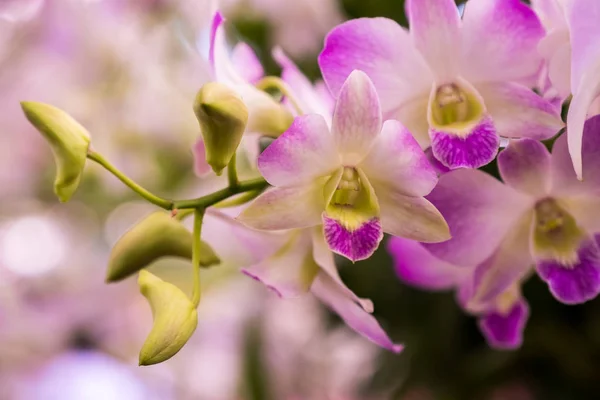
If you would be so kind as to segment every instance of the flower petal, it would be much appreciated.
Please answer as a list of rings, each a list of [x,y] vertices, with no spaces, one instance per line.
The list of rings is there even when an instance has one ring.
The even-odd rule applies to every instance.
[[[324,238],[322,228],[318,227],[313,229],[313,255],[315,260],[326,274],[331,278],[345,296],[351,299],[361,307],[365,312],[372,313],[375,309],[371,300],[358,297],[358,296],[347,287],[346,287],[341,278],[336,267],[333,255]]]
[[[496,251],[503,238],[519,219],[527,209],[533,207],[534,199],[528,197],[503,184],[491,176],[481,171],[464,169],[452,171],[441,176],[438,184],[428,198],[438,209],[445,218],[450,228],[452,239],[442,243],[425,245],[434,255],[455,265],[473,266],[481,263]]]
[[[503,137],[514,138],[526,137],[539,140],[547,139],[555,135],[564,126],[559,111],[554,105],[523,85],[507,82],[497,82],[493,83],[486,83],[477,85],[477,90],[484,99],[487,110],[499,135]]]
[[[493,254],[476,268],[473,280],[473,296],[469,301],[468,306],[475,308],[481,304],[486,304],[494,300],[522,278],[530,271],[533,262],[530,250],[530,239],[533,213],[528,213],[502,238],[502,242]]]
[[[316,114],[310,114],[297,117],[288,130],[266,148],[258,158],[258,166],[261,173],[270,184],[277,186],[289,186],[308,183],[319,177],[329,174],[338,167],[340,163],[333,138],[323,117]]]
[[[212,20],[209,55],[209,61],[212,67],[214,78],[215,76],[216,81],[233,85],[237,85],[246,83],[242,76],[238,72],[234,65],[233,65],[229,54],[224,31],[224,22],[225,20],[220,12],[216,12]]]
[[[464,12],[462,36],[463,43],[462,66],[463,77],[472,82],[508,81],[535,82],[536,76],[542,63],[541,58],[537,51],[538,42],[545,34],[543,27],[532,9],[519,0],[471,0],[466,4]]]
[[[499,138],[492,121],[489,117],[483,117],[476,126],[472,127],[471,131],[463,135],[438,130],[431,128],[430,131],[432,151],[435,157],[444,165],[451,169],[462,168],[478,168],[491,162],[496,156],[499,146]]]
[[[391,256],[394,263],[396,273],[403,282],[419,287],[427,289],[438,290],[448,289],[456,287],[462,282],[468,278],[472,271],[468,268],[463,268],[455,266],[437,258],[430,253],[419,243],[415,241],[397,237],[391,237],[387,243],[387,249]]]
[[[414,46],[408,32],[394,21],[386,18],[361,18],[346,22],[336,27],[326,36],[324,49],[319,56],[319,63],[324,79],[332,93],[336,98],[346,79],[354,69],[363,70],[372,80],[380,97],[383,113],[388,117],[390,112],[396,109],[405,102],[421,94],[428,94],[433,80],[429,67]]]
[[[289,241],[271,256],[252,266],[241,269],[243,273],[260,282],[279,296],[283,298],[296,297],[308,292],[320,268],[313,258],[312,243],[312,238],[310,232],[298,230],[291,232]]]
[[[429,134],[428,110],[430,93],[427,94],[407,102],[397,109],[392,112],[390,117],[401,121],[411,133],[423,150],[430,147],[431,140]]]
[[[206,153],[204,140],[200,137],[193,146],[192,151],[194,158],[194,171],[197,176],[202,177],[208,175],[212,171],[212,167],[207,163],[206,158]]]
[[[237,71],[244,81],[254,83],[261,79],[265,73],[263,67],[254,50],[245,42],[239,42],[233,49],[231,56],[231,60]]]
[[[281,76],[284,81],[289,85],[296,97],[301,109],[306,113],[316,113],[322,115],[330,127],[332,112],[328,101],[331,96],[326,97],[316,89],[308,79],[285,53],[281,48],[277,47],[272,50],[273,57],[282,69]]]
[[[461,48],[460,15],[455,3],[451,0],[407,0],[405,4],[410,28],[410,32],[416,47],[428,63],[433,72],[438,83],[446,83],[452,80],[459,74]]]
[[[522,192],[527,193],[538,198],[541,198],[549,193],[551,187],[550,154],[544,145],[536,140],[528,139],[512,140],[506,149],[499,154],[498,159],[498,165],[501,177],[506,184]]]
[[[521,346],[523,341],[523,334],[529,315],[529,308],[527,302],[521,298],[513,306],[507,313],[501,313],[495,310],[488,313],[479,319],[479,326],[486,339],[491,347],[499,349],[515,349]]]
[[[583,181],[578,180],[575,173],[567,145],[567,137],[570,139],[569,133],[561,135],[554,143],[551,162],[552,166],[552,177],[553,181],[552,190],[556,196],[571,196],[586,193],[596,193],[600,188],[600,116],[595,116],[587,120],[584,129],[582,159],[585,170],[585,176]],[[571,126],[567,129],[570,130]]]
[[[373,84],[367,75],[362,71],[354,70],[350,75],[340,90],[334,112],[331,131],[344,165],[356,165],[367,155],[382,127],[382,115],[377,93]]]
[[[376,181],[393,187],[400,193],[410,196],[423,196],[429,193],[437,183],[437,175],[421,148],[411,134],[400,122],[393,120],[387,120],[383,125],[381,133],[375,142],[369,153],[359,166],[371,182]]]
[[[600,93],[600,33],[597,28],[598,20],[600,20],[600,3],[593,0],[579,0],[568,2],[566,8],[567,18],[570,29],[570,39],[572,52],[571,63],[571,88],[573,95],[567,117],[569,148],[575,171],[580,180],[582,177],[582,160],[581,155],[584,124],[591,104]]]
[[[346,226],[336,219],[328,217],[324,212],[322,217],[323,223],[323,231],[327,242],[331,250],[349,259],[354,262],[366,259],[370,257],[378,247],[383,237],[383,233],[380,222],[378,218],[373,218],[363,223],[357,228],[353,229]]]
[[[397,353],[403,350],[403,345],[393,343],[374,317],[357,305],[353,299],[347,296],[346,292],[325,272],[321,272],[317,276],[311,288],[312,293],[333,310],[354,330],[374,343],[382,347]]]
[[[321,214],[324,210],[323,189],[323,182],[319,181],[310,185],[297,186],[285,188],[272,188],[256,198],[236,219],[251,228],[262,230],[280,230],[309,227],[319,225],[321,221]]]
[[[374,182],[374,187],[376,192],[380,208],[381,222],[383,231],[392,235],[422,242],[430,242],[432,243],[444,241],[450,239],[450,233],[446,222],[440,213],[429,201],[422,197],[405,196],[404,194],[395,191],[391,188],[375,184]]]
[[[576,265],[570,266],[564,266],[557,262],[550,260],[544,260],[537,263],[537,269],[538,273],[543,280],[547,282],[551,292],[558,300],[566,304],[579,304],[595,298],[600,292],[600,248],[595,240],[589,240],[584,242],[578,251],[579,261]]]

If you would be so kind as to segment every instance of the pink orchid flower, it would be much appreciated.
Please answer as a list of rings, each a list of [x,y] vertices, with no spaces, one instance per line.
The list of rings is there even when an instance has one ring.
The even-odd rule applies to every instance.
[[[497,296],[484,304],[473,304],[471,300],[476,267],[467,268],[451,264],[434,256],[420,243],[406,239],[394,237],[387,242],[387,248],[394,262],[397,275],[405,283],[428,290],[446,290],[455,289],[458,304],[467,312],[478,317],[478,324],[487,341],[491,347],[502,349],[512,349],[520,347],[523,341],[523,333],[529,314],[529,307],[525,299],[521,296],[520,283],[515,283]]]
[[[560,301],[567,304],[581,303],[596,297],[600,290],[600,249],[597,235],[600,231],[600,221],[597,210],[600,206],[600,168],[598,155],[600,151],[600,116],[587,121],[585,128],[583,158],[585,167],[590,170],[584,183],[577,179],[568,152],[565,134],[556,141],[551,155],[540,142],[529,139],[514,141],[498,156],[498,165],[504,184],[481,171],[471,170],[453,171],[442,176],[438,185],[428,197],[440,210],[448,221],[453,238],[445,243],[425,245],[433,255],[452,264],[462,266],[477,266],[474,276],[472,303],[485,303],[498,296],[529,273],[534,264],[538,274],[549,286],[551,292]]]
[[[397,121],[389,120],[382,124],[382,116],[378,98],[373,84],[364,72],[354,71],[348,78],[340,91],[333,115],[331,129],[327,125],[324,117],[317,114],[309,114],[297,117],[291,127],[258,157],[259,171],[274,188],[259,196],[238,218],[255,229],[276,230],[318,227],[322,226],[327,243],[331,250],[354,261],[368,258],[377,248],[384,232],[421,241],[433,242],[445,240],[449,237],[446,223],[441,215],[423,196],[429,193],[437,182],[437,176],[420,147],[409,132]]]
[[[446,166],[452,169],[462,167],[477,168],[495,159],[499,145],[499,137],[546,139],[556,134],[563,124],[555,108],[527,87],[536,79],[543,62],[535,49],[544,34],[544,29],[534,12],[519,0],[471,0],[466,4],[462,21],[453,0],[407,0],[406,5],[410,28],[410,33],[392,20],[384,18],[363,18],[349,21],[333,29],[326,38],[325,47],[319,57],[319,64],[326,82],[333,93],[338,96],[345,79],[353,69],[364,70],[373,81],[381,100],[384,117],[398,119],[412,132],[423,148],[431,145],[434,156]]]

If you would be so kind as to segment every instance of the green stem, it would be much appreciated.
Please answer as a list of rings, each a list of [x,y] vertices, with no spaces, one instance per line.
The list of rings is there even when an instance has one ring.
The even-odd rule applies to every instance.
[[[99,164],[114,175],[122,182],[149,202],[167,210],[171,210],[173,207],[173,201],[161,198],[155,195],[142,187],[124,174],[108,161],[100,154],[90,150],[87,155],[87,158]]]
[[[228,165],[227,169],[228,175],[228,179],[229,187],[232,188],[236,188],[239,184],[239,180],[237,175],[236,160],[236,154],[234,153]]]
[[[181,209],[196,208],[200,208],[204,209],[213,205],[234,195],[250,191],[261,190],[267,187],[268,183],[262,178],[250,180],[240,182],[238,186],[234,188],[228,187],[208,195],[193,199],[177,201],[174,202],[174,208]]]
[[[294,95],[292,90],[287,83],[278,77],[272,76],[268,76],[263,78],[258,82],[254,85],[261,90],[271,89],[275,89],[279,91],[288,98],[292,105],[295,109],[298,115],[302,115],[303,111],[296,96]]]
[[[196,308],[198,307],[201,295],[200,280],[200,262],[201,240],[201,231],[203,218],[205,210],[200,208],[194,210],[193,240],[192,253],[193,279],[193,287],[192,302]]]
[[[250,191],[243,193],[236,197],[229,198],[215,204],[214,207],[219,208],[225,208],[232,207],[244,204],[254,199],[260,195],[263,191],[263,188],[258,190]]]

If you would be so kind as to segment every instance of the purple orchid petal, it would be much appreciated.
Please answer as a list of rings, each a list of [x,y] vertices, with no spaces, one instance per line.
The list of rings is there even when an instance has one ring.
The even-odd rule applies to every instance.
[[[583,243],[578,251],[579,260],[578,263],[572,266],[565,266],[553,260],[542,260],[537,263],[537,269],[538,273],[543,280],[547,282],[551,292],[558,300],[566,304],[577,304],[585,302],[595,298],[600,292],[600,248],[595,240],[588,240]]]
[[[340,164],[340,158],[337,152],[333,138],[323,117],[316,114],[310,114],[297,117],[287,131],[267,147],[259,157],[258,166],[261,173],[270,184],[277,186],[288,186],[308,183],[319,177],[332,173]]]
[[[246,82],[255,83],[263,77],[265,73],[263,67],[254,50],[246,43],[240,41],[234,48],[231,55],[232,62],[238,73]]]
[[[210,39],[209,58],[209,62],[213,69],[213,74],[215,73],[216,65],[215,67],[216,62],[216,58],[217,46],[219,46],[219,43],[217,43],[217,34],[219,29],[224,21],[224,18],[220,12],[216,12],[213,17],[212,23],[211,24]]]
[[[433,71],[438,82],[452,81],[459,74],[460,60],[457,56],[460,52],[461,44],[461,24],[459,12],[453,0],[407,0],[405,4],[410,28],[410,32],[416,47],[427,61]]]
[[[364,223],[355,230],[351,230],[344,226],[338,221],[323,214],[322,219],[325,238],[331,250],[350,259],[353,262],[369,258],[378,247],[383,237],[383,233],[379,219],[374,218]]]
[[[425,245],[434,255],[455,265],[473,266],[481,263],[495,252],[504,237],[515,225],[524,212],[533,207],[535,200],[518,192],[487,174],[477,170],[460,169],[452,171],[441,176],[438,184],[428,198],[438,209],[445,218],[450,228],[452,239],[442,243],[430,244]]]
[[[196,142],[192,148],[192,152],[194,157],[194,172],[198,177],[202,177],[208,175],[212,171],[212,167],[207,163],[206,158],[206,153],[204,140],[201,138],[196,141]]]
[[[542,63],[542,59],[538,53],[537,48],[539,41],[545,34],[543,27],[532,9],[519,0],[479,0],[467,2],[464,10],[462,39],[463,41],[462,76],[473,83],[499,81],[517,81],[525,83],[534,83]]]
[[[394,21],[386,18],[362,18],[346,22],[334,28],[325,39],[325,46],[319,57],[319,63],[324,79],[332,93],[336,98],[346,79],[354,69],[363,70],[374,83],[382,105],[382,110],[386,118],[403,103],[420,95],[427,96],[433,83],[433,77],[424,59],[414,46],[408,32]]]
[[[374,343],[395,353],[398,353],[403,350],[403,345],[393,343],[389,337],[381,327],[376,319],[362,308],[351,298],[347,294],[327,273],[321,271],[316,278],[311,288],[313,294],[332,309],[353,329],[360,334]]]
[[[492,119],[499,136],[510,138],[521,138],[525,137],[540,140],[544,140],[556,135],[560,129],[564,127],[560,114],[560,110],[527,87],[516,83],[508,82],[495,82],[493,83],[484,83],[477,85],[477,90],[484,99],[487,110]]]
[[[523,334],[529,315],[529,307],[525,300],[519,299],[507,313],[501,313],[494,311],[488,313],[479,319],[479,326],[486,339],[491,347],[501,349],[515,349],[521,346],[523,341]]]
[[[593,0],[579,0],[567,2],[566,11],[570,32],[570,39],[572,52],[571,63],[571,88],[573,95],[567,118],[568,130],[568,143],[570,153],[576,174],[581,179],[583,175],[582,154],[581,156],[585,121],[591,104],[600,93],[600,81],[598,71],[600,67],[600,33],[598,29],[598,22],[600,18],[600,3]]]
[[[567,135],[563,135],[556,140],[553,147],[551,163],[552,177],[552,192],[557,196],[572,196],[575,194],[593,194],[600,190],[600,116],[594,116],[586,121],[584,130],[582,158],[585,169],[585,177],[584,181],[579,181],[576,176],[567,145]]]
[[[387,249],[393,259],[396,273],[401,280],[409,284],[426,289],[439,290],[454,288],[467,279],[472,272],[470,268],[463,268],[452,265],[437,258],[430,253],[418,242],[402,238],[392,237],[387,243]]]
[[[438,176],[439,176],[446,173],[451,171],[451,170],[434,157],[431,147],[428,147],[424,152],[429,162],[436,172]]]
[[[430,129],[431,143],[433,154],[441,163],[451,169],[462,168],[478,168],[491,162],[495,157],[498,151],[499,145],[499,137],[490,118],[485,117],[465,136],[447,132],[440,131],[432,128]]]
[[[344,165],[356,165],[367,155],[375,140],[379,136],[382,126],[382,115],[378,95],[372,82],[364,72],[355,69],[350,75],[340,90],[333,115],[331,131]]]
[[[367,156],[359,166],[371,180],[394,187],[398,192],[409,196],[423,196],[429,194],[437,182],[437,175],[421,148],[411,134],[399,121],[389,120],[384,123],[380,134]]]
[[[549,193],[551,187],[550,154],[544,145],[536,140],[528,139],[517,140],[511,141],[508,147],[499,154],[498,159],[498,167],[503,181],[508,185],[518,190],[536,197],[541,198]]]

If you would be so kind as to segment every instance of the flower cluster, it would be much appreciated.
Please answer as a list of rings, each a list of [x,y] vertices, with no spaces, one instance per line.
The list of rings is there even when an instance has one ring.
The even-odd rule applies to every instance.
[[[239,255],[233,263],[243,272],[285,299],[311,293],[336,312],[353,329],[380,346],[399,353],[403,346],[391,340],[373,316],[373,303],[359,297],[344,284],[336,267],[334,254],[354,262],[368,259],[378,248],[386,232],[393,237],[387,243],[402,281],[429,289],[456,289],[459,305],[479,318],[481,329],[492,346],[508,348],[520,345],[529,310],[519,288],[536,271],[559,301],[572,305],[590,300],[600,292],[600,164],[600,117],[592,117],[600,90],[600,3],[596,0],[536,0],[531,7],[518,0],[468,0],[461,15],[453,0],[406,0],[410,31],[387,18],[361,18],[342,23],[329,33],[318,59],[324,82],[311,83],[279,47],[273,50],[273,57],[282,69],[281,78],[267,75],[250,46],[239,42],[230,52],[221,13],[215,13],[210,30],[209,62],[213,79],[198,91],[193,107],[202,135],[194,147],[196,174],[203,176],[225,172],[220,190],[193,199],[171,200],[156,196],[127,177],[90,146],[94,136],[62,110],[42,103],[22,102],[27,119],[49,140],[58,166],[54,190],[62,202],[74,195],[88,159],[100,164],[148,201],[172,213],[157,212],[130,229],[115,246],[109,264],[108,281],[117,281],[139,272],[139,286],[152,307],[154,326],[140,353],[140,364],[163,362],[179,351],[197,328],[203,268],[218,268],[225,255],[213,250],[216,237],[226,237]],[[145,270],[156,259],[170,256],[189,259],[193,267],[193,290],[191,298],[175,285]],[[501,180],[477,168],[496,162]],[[207,221],[217,217],[227,228],[215,232]],[[564,127],[561,109],[568,105],[565,134],[559,135]],[[185,217],[194,215],[192,233],[184,224]]]

